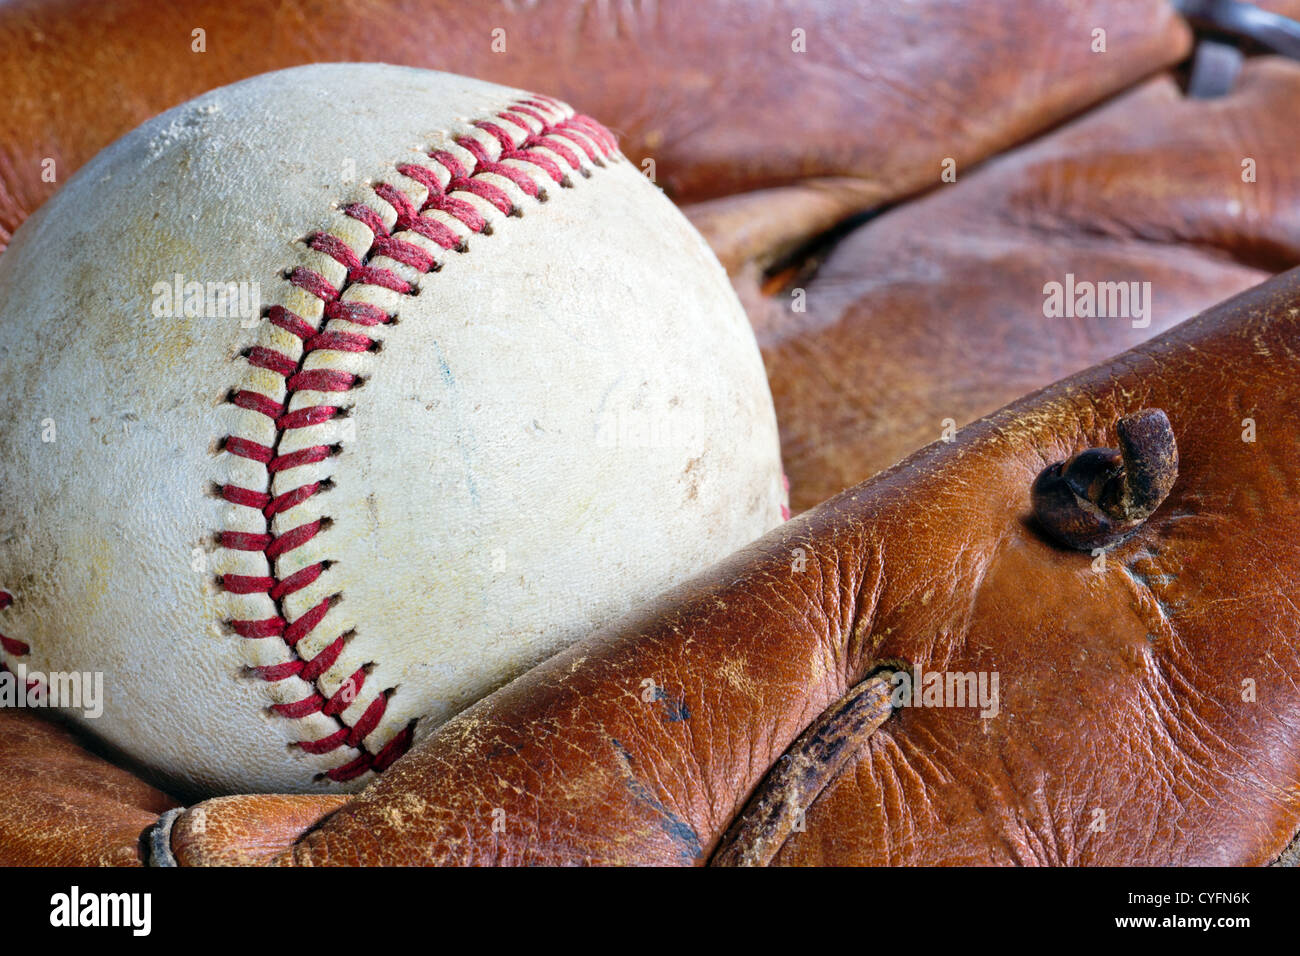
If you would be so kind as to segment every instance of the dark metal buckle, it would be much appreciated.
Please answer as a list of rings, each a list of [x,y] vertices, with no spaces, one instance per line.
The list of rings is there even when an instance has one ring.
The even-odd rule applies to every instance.
[[[1229,92],[1238,76],[1246,51],[1253,48],[1300,59],[1300,22],[1238,0],[1172,0],[1173,5],[1198,34],[1187,94],[1194,98],[1213,98]]]

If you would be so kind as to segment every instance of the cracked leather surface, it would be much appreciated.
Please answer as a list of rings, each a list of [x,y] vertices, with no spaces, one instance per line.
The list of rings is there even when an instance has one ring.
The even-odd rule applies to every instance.
[[[34,865],[88,866],[109,865],[138,865],[142,860],[140,841],[142,832],[154,823],[159,814],[178,805],[176,801],[105,758],[88,752],[75,734],[60,725],[37,718],[32,712],[0,708],[0,837],[0,862],[7,866]]]

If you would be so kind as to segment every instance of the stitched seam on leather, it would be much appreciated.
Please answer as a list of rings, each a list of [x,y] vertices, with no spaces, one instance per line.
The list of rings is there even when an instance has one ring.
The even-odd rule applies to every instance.
[[[311,356],[372,352],[379,342],[365,331],[392,321],[394,314],[366,297],[384,299],[384,290],[403,298],[419,294],[418,286],[401,275],[411,270],[420,278],[441,269],[440,254],[467,251],[466,236],[491,233],[487,206],[507,216],[523,214],[511,194],[546,201],[545,182],[570,187],[569,173],[591,174],[587,164],[599,166],[617,154],[617,141],[604,127],[550,97],[533,96],[518,100],[451,140],[458,147],[426,151],[430,165],[398,163],[393,181],[372,184],[373,201],[343,207],[347,227],[315,234],[307,241],[325,271],[342,272],[342,281],[332,282],[321,271],[298,266],[285,273],[290,285],[321,303],[314,321],[279,304],[267,309],[261,343],[244,353],[250,367],[227,401],[254,416],[222,442],[222,451],[237,457],[228,474],[254,472],[266,489],[228,479],[219,492],[231,505],[262,513],[261,531],[227,529],[219,533],[222,552],[261,552],[269,575],[222,573],[219,581],[226,592],[238,595],[267,594],[275,608],[271,618],[226,620],[229,628],[246,639],[281,641],[284,659],[253,670],[272,686],[302,681],[304,696],[271,704],[272,713],[316,726],[317,737],[302,737],[294,744],[309,753],[355,752],[357,756],[321,775],[340,782],[383,770],[410,747],[415,722],[377,742],[366,742],[380,724],[395,686],[379,690],[349,723],[344,713],[361,701],[368,668],[360,667],[330,690],[331,670],[352,635],[345,630],[306,658],[299,649],[325,621],[343,592],[331,592],[295,615],[287,609],[286,599],[315,585],[333,564],[325,558],[286,573],[281,561],[327,529],[329,516],[309,517],[320,495],[333,486],[321,465],[342,447],[340,442],[315,442],[287,451],[286,438],[311,437],[341,419],[347,394],[364,383],[364,376],[349,371],[311,365]],[[276,534],[276,518],[284,522],[301,509],[308,516]],[[266,373],[282,380],[282,392],[267,393]],[[291,477],[288,490],[277,490],[277,476]],[[299,349],[297,356],[284,350],[284,341]]]

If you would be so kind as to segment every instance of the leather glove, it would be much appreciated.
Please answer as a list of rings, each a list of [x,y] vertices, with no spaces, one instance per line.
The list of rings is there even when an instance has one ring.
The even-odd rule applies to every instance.
[[[828,16],[841,43],[815,57],[792,55],[783,25],[767,70],[756,70],[733,91],[700,95],[701,78],[715,75],[720,49],[741,49],[754,56],[753,24],[691,22],[694,13],[663,8],[656,25],[620,23],[626,34],[603,30],[610,22],[532,10],[518,31],[509,17],[460,14],[464,35],[492,30],[486,21],[504,18],[509,36],[571,36],[581,71],[547,55],[537,42],[521,57],[492,55],[488,47],[439,50],[382,16],[355,23],[314,19],[288,42],[217,57],[214,36],[231,50],[258,19],[257,6],[225,5],[177,19],[210,20],[208,56],[148,48],[175,30],[188,38],[189,22],[150,31],[137,60],[165,67],[160,80],[141,87],[142,70],[118,70],[130,90],[103,86],[106,101],[59,100],[52,116],[45,89],[33,90],[28,70],[15,77],[0,121],[10,143],[34,143],[59,159],[63,176],[107,141],[158,110],[221,82],[310,59],[380,58],[466,72],[560,93],[615,124],[630,156],[653,155],[661,182],[679,198],[692,200],[751,188],[751,195],[703,203],[691,210],[735,274],[763,336],[796,477],[795,496],[806,506],[879,467],[825,407],[842,403],[847,389],[833,388],[818,401],[799,402],[800,387],[863,379],[850,375],[864,358],[850,322],[838,338],[853,347],[833,361],[812,333],[820,323],[840,324],[818,292],[835,289],[825,271],[809,276],[809,314],[791,323],[787,309],[770,310],[762,298],[760,270],[851,214],[933,184],[943,157],[955,156],[959,170],[1184,55],[1187,33],[1163,4],[1127,5],[1088,14],[1088,24],[1045,3],[1017,13],[1017,30],[937,3],[906,19],[868,9],[858,23]],[[317,815],[337,808],[339,799],[249,797],[210,802],[178,821],[170,840],[180,856],[214,862],[249,861],[299,834]],[[0,42],[21,44],[39,35],[49,82],[58,83],[90,66],[49,42],[69,21],[56,5],[6,7],[0,16]],[[34,174],[38,163],[5,157],[5,195],[3,213],[15,223],[51,188]],[[129,11],[123,20],[82,26],[111,38],[91,52],[114,51],[139,42]],[[982,394],[948,413],[964,423],[1025,389],[1017,386],[997,399]],[[1087,37],[1093,22],[1105,23],[1112,52],[1102,58],[1062,37]],[[1030,51],[1033,70],[997,69],[1011,41]],[[960,179],[926,202],[964,194],[969,209],[978,173]],[[936,436],[901,420],[904,452]],[[1063,246],[1088,236],[1087,201],[1077,211],[1084,225],[1061,229]],[[1095,359],[1045,365],[1036,385]],[[840,249],[845,250],[906,207],[860,228]],[[800,438],[817,430],[826,427],[805,464]],[[1136,147],[1167,158],[1177,152],[1158,139]],[[1179,314],[1171,310],[1164,325],[1219,296],[1210,290]],[[1042,341],[1021,351],[1032,362],[1055,349]],[[859,314],[881,316],[893,306],[869,304]],[[1234,292],[1254,279],[1233,275],[1238,284],[1213,287]],[[650,108],[643,93],[649,84],[662,94]],[[410,57],[373,53],[374,43]],[[887,363],[898,352],[879,339]],[[1098,347],[1097,359],[1127,343]],[[1040,161],[1050,188],[1051,157]],[[830,35],[828,28],[812,26],[809,36]],[[930,295],[943,298],[943,282],[935,282]],[[667,33],[671,45],[646,40]],[[835,81],[823,80],[829,62]]]
[[[761,293],[752,270],[737,280],[766,356],[794,510],[810,507],[942,436],[946,419],[961,427],[1026,393],[1123,351],[1277,272],[1300,263],[1300,173],[1290,158],[1300,123],[1300,63],[1265,56],[1248,63],[1235,90],[1221,99],[1185,99],[1172,75],[1159,76],[1040,140],[998,157],[953,184],[884,213],[849,233],[820,263],[815,259],[770,296]],[[1077,318],[1045,316],[1045,285],[1066,282],[1069,274],[1081,282],[1136,281],[1147,315]],[[791,288],[803,289],[806,312],[791,311]]]
[[[750,3],[669,0],[644,9],[571,0],[517,10],[445,0],[368,0],[363,4],[270,3],[265,0],[201,0],[183,5],[121,0],[86,5],[73,0],[18,0],[0,7],[0,163],[0,249],[21,221],[95,153],[145,120],[202,92],[263,72],[319,61],[376,61],[443,70],[540,91],[574,102],[618,133],[623,151],[633,161],[655,160],[655,179],[680,203],[787,184],[847,180],[837,217],[931,185],[944,156],[966,165],[1007,147],[1187,55],[1190,34],[1164,0],[1105,0],[1085,12],[1066,0],[1034,0],[1004,9],[974,10],[959,0],[921,0],[904,9],[885,1],[779,5],[756,21]],[[1090,32],[1099,25],[1108,30],[1108,53],[1090,52]],[[794,53],[794,30],[805,31],[808,52]],[[53,159],[57,182],[46,182],[45,159]],[[494,30],[503,30],[504,52],[493,50]],[[203,30],[204,52],[193,52],[195,30]]]
[[[141,833],[157,822],[159,815],[178,806],[174,800],[135,777],[132,773],[87,750],[86,743],[53,722],[40,719],[31,712],[7,708],[0,712],[0,864],[68,866],[129,865],[141,860]]]

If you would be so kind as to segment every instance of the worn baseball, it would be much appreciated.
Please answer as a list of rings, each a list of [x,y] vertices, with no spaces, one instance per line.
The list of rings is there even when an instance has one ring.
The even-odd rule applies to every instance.
[[[339,64],[286,69],[214,91],[151,120],[99,154],[19,230],[0,263],[0,645],[11,692],[60,708],[134,765],[180,792],[301,791],[362,786],[438,725],[522,671],[780,523],[785,503],[773,406],[753,334],[722,269],[700,237],[601,125],[553,99],[457,76],[385,65]],[[91,687],[102,676],[102,701],[71,700]]]

